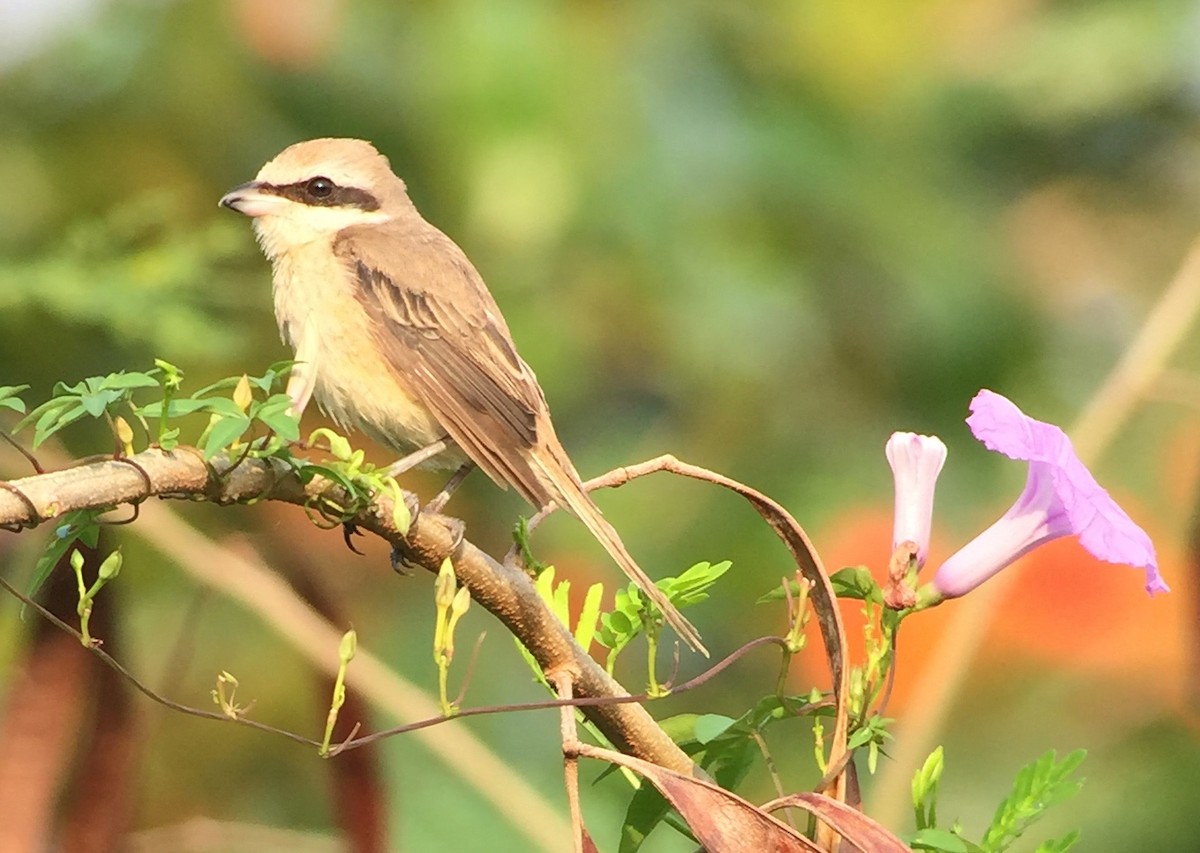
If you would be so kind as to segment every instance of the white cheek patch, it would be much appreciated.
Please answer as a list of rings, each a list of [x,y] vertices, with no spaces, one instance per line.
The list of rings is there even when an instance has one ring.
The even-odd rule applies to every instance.
[[[322,239],[329,239],[343,229],[354,226],[383,224],[391,219],[389,215],[380,211],[365,211],[359,208],[341,207],[322,208],[287,202],[285,207],[256,217],[253,221],[254,228],[265,253],[273,259],[291,250]]]

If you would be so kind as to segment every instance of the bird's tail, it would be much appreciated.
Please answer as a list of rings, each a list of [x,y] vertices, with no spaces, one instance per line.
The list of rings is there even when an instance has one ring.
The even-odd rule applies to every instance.
[[[547,479],[554,484],[553,493],[556,501],[582,522],[624,572],[662,612],[667,622],[691,648],[707,656],[708,652],[701,641],[698,631],[680,612],[642,569],[626,548],[618,533],[583,489],[573,469],[563,470],[563,467],[543,459],[538,454],[534,458]]]

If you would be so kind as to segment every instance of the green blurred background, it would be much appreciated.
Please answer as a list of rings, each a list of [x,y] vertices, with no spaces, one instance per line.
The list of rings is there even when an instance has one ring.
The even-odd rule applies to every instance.
[[[288,143],[319,136],[363,136],[388,155],[423,213],[464,247],[491,287],[552,405],[559,433],[584,476],[667,452],[745,481],[785,503],[832,564],[883,564],[889,552],[891,481],[881,450],[893,429],[939,433],[951,449],[940,492],[936,561],[1008,507],[1024,473],[981,450],[961,423],[978,388],[1002,391],[1034,416],[1068,425],[1108,374],[1186,255],[1200,223],[1200,12],[1194,3],[1004,0],[683,2],[449,2],[0,0],[0,384],[30,383],[29,401],[43,400],[56,380],[145,367],[157,356],[184,367],[191,388],[285,358],[271,314],[268,271],[246,222],[215,203]],[[1174,595],[1147,602],[1135,574],[1058,550],[1010,594],[943,732],[948,767],[941,813],[982,829],[1018,767],[1047,749],[1091,748],[1085,791],[1038,835],[1083,826],[1085,850],[1189,850],[1200,767],[1189,681],[1196,618],[1185,548],[1199,456],[1193,345],[1097,462],[1096,475],[1155,536]],[[251,612],[202,588],[126,532],[115,639],[121,658],[182,700],[204,705],[217,670],[234,671],[256,718],[314,733],[324,719],[324,692],[305,662]],[[202,817],[336,836],[326,762],[287,742],[146,707],[132,827],[143,831]],[[780,622],[754,600],[788,570],[786,555],[749,509],[715,490],[658,477],[599,499],[651,574],[675,574],[700,559],[735,561],[721,594],[694,616],[718,656]],[[176,507],[190,522],[321,587],[365,644],[408,678],[432,689],[430,578],[396,579],[377,544],[361,559],[291,508]],[[410,737],[381,746],[394,849],[523,850],[529,842]],[[565,815],[552,713],[463,721]],[[467,633],[489,630],[468,702],[478,704],[539,698],[508,638],[486,613],[472,612]],[[775,661],[764,654],[657,710],[738,713],[772,687]],[[499,554],[523,505],[476,474],[451,505],[477,542]],[[620,578],[576,523],[555,519],[537,537],[539,552],[577,582]],[[901,643],[896,735],[924,710],[911,689],[949,617],[937,612],[911,647]],[[585,810],[602,849],[612,849],[628,790],[613,776],[585,792]],[[810,735],[798,723],[775,732],[771,747],[789,786],[812,785]],[[31,626],[13,601],[0,602],[0,696],[19,665]],[[45,532],[0,538],[5,575],[23,582]],[[65,436],[75,456],[105,451],[104,432],[82,424]],[[757,802],[774,795],[760,766],[742,793]],[[817,647],[795,690],[825,682]],[[19,456],[3,451],[3,475],[23,476]],[[653,849],[688,849],[663,831]],[[431,495],[439,481],[418,475],[411,486]]]

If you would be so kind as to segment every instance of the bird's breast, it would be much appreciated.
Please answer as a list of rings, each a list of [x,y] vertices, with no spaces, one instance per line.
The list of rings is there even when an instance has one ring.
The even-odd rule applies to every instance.
[[[401,384],[398,371],[390,364],[379,337],[383,330],[377,329],[359,303],[356,293],[357,282],[346,266],[333,254],[331,242],[319,241],[284,252],[273,258],[273,284],[275,313],[283,340],[293,348],[297,364],[292,371],[309,383],[319,406],[344,428],[361,430],[377,441],[402,453],[431,444],[445,434],[426,406]],[[458,464],[454,458],[439,460],[448,466]]]

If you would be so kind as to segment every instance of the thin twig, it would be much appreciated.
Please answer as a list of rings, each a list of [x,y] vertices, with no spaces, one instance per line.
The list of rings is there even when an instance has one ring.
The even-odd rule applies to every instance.
[[[95,655],[107,666],[116,672],[136,689],[151,700],[172,710],[191,716],[244,725],[309,746],[320,747],[320,743],[292,732],[247,718],[228,715],[197,708],[173,701],[153,690],[97,645],[83,643],[83,635],[74,627],[60,619],[48,609],[35,600],[17,590],[8,580],[0,575],[0,586],[26,606],[32,609],[56,627],[79,640],[84,650]]]
[[[31,452],[27,450],[9,434],[5,430],[0,430],[0,436],[14,448],[26,459],[37,474],[44,474],[46,472],[37,459]]]
[[[522,703],[492,705],[458,710],[454,714],[433,716],[416,722],[391,728],[360,737],[347,737],[332,755],[395,736],[423,729],[461,718],[566,707],[573,708],[601,707],[606,705],[644,703],[661,697],[641,694],[605,697],[578,697]],[[241,723],[274,734],[278,734],[296,742],[319,748],[322,744],[305,736],[239,716],[233,716],[192,707],[167,698],[142,682],[121,664],[96,645],[85,647],[126,679],[138,690],[155,702],[182,713],[203,718]],[[747,643],[704,672],[676,687],[673,692],[682,693],[703,685],[751,650],[766,644],[786,646],[786,641],[779,637],[761,637]],[[0,575],[0,586],[24,604],[33,609],[57,628],[82,641],[82,634],[72,626],[60,619],[38,602],[21,592]]]
[[[619,705],[640,705],[666,698],[643,693],[600,697],[574,697],[568,701],[556,699],[520,703],[491,705],[460,709],[451,715],[437,715],[415,722],[382,730],[359,738],[346,745],[345,749],[352,749],[401,734],[417,731],[461,718],[499,714],[543,710],[566,707],[583,709]],[[673,688],[672,695],[687,692],[703,685],[752,650],[767,644],[787,646],[783,637],[761,637],[744,644],[721,661],[698,675]]]
[[[759,749],[776,792],[780,798],[786,797],[786,792],[776,764],[764,737],[760,731],[754,731],[750,734]],[[791,827],[798,830],[790,810],[785,810],[784,818]]]
[[[583,841],[585,830],[580,799],[578,773],[578,757],[570,747],[578,740],[574,711],[564,704],[560,712],[560,735],[563,748],[564,780],[568,801],[573,833],[573,853],[584,853]],[[564,669],[547,675],[547,680],[553,684],[561,701],[568,702],[573,698],[571,674]]]

